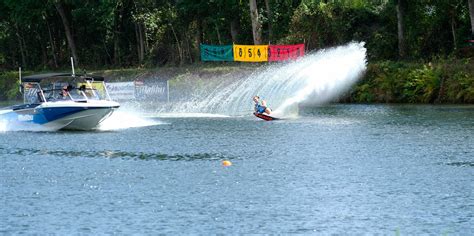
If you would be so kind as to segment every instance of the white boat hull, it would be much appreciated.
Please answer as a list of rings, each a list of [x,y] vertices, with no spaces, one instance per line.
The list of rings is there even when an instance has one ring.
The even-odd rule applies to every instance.
[[[62,127],[58,129],[67,130],[91,130],[95,129],[99,126],[101,122],[108,118],[113,112],[115,108],[102,108],[96,109],[85,110],[47,123],[43,125],[50,127]]]
[[[118,103],[110,101],[92,101],[83,103],[73,102],[48,102],[32,107],[27,107],[19,109],[13,109],[1,112],[0,111],[0,116],[6,117],[7,121],[15,126],[34,125],[43,127],[47,130],[93,130],[97,128],[101,122],[108,118],[119,105]]]

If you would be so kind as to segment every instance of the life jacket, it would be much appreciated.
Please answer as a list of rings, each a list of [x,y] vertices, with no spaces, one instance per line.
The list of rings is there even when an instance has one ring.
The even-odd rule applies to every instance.
[[[266,109],[266,107],[261,105],[257,103],[256,105],[255,103],[255,111],[258,113],[264,113]]]

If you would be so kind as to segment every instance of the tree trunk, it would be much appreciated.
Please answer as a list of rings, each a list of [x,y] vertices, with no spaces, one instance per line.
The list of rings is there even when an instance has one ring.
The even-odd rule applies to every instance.
[[[51,29],[48,21],[46,21],[46,23],[48,30],[49,38],[52,54],[54,66],[56,68],[58,68],[58,64],[57,57],[55,49],[55,46],[53,38],[51,31]]]
[[[145,58],[145,28],[143,23],[140,23],[139,25],[139,29],[140,47],[140,51],[141,57],[140,60],[142,64]]]
[[[145,48],[144,41],[143,24],[141,23],[137,23],[135,24],[136,30],[137,48],[139,63],[142,64],[144,60]]]
[[[271,41],[272,41],[273,37],[272,20],[272,13],[270,5],[270,0],[265,0],[265,4],[267,13],[268,25],[268,40]]]
[[[140,46],[139,41],[140,41],[139,37],[138,26],[135,22],[134,27],[135,25],[135,37],[136,45],[135,43],[137,55],[138,61],[140,64]]]
[[[104,64],[108,65],[114,62],[113,61],[113,60],[111,56],[107,47],[106,40],[106,39],[105,37],[102,41],[105,53],[107,54],[107,58],[104,60]]]
[[[46,68],[48,65],[47,45],[48,44],[44,44],[44,40],[42,39],[40,34],[36,31],[37,38],[39,42],[39,45],[41,49],[42,55],[42,60],[43,68]]]
[[[21,37],[20,37],[23,49],[25,56],[26,63],[30,62],[27,60],[31,57],[30,56],[28,49],[28,46],[27,48],[25,37],[22,36],[21,31],[20,34]]]
[[[452,9],[451,16],[451,28],[453,39],[453,46],[455,52],[457,49],[457,40],[455,28],[455,11],[456,10]]]
[[[196,22],[196,25],[197,29],[195,37],[196,43],[197,53],[196,58],[200,58],[200,46],[202,42],[202,23],[200,19],[199,18]]]
[[[397,16],[398,36],[398,46],[399,54],[400,58],[405,58],[406,56],[406,48],[404,30],[405,23],[404,20],[405,16],[406,4],[405,0],[398,0],[396,8],[397,12]]]
[[[230,25],[231,37],[233,42],[238,42],[238,34],[239,24],[239,20],[238,18],[234,18],[231,22]]]
[[[218,39],[219,46],[220,45],[222,45],[221,37],[217,23],[215,23],[215,27]]]
[[[474,41],[474,0],[468,0],[470,16],[471,24],[471,39],[473,39]]]
[[[115,10],[114,23],[114,49],[113,62],[116,66],[117,65],[121,63],[120,48],[120,40],[122,25],[122,19],[124,7],[124,6],[121,0],[117,1],[117,5]]]
[[[172,24],[170,24],[171,29],[175,39],[177,46],[179,58],[179,64],[182,65],[183,61],[183,54],[179,39],[178,38],[175,30]]]
[[[185,40],[186,44],[187,52],[189,59],[190,63],[194,63],[192,62],[194,61],[191,49],[191,41],[190,43],[192,36],[190,36],[186,33],[184,33]]]
[[[69,47],[71,51],[73,57],[76,64],[77,66],[79,63],[79,59],[77,55],[76,47],[75,42],[70,29],[70,25],[65,12],[63,5],[63,1],[61,0],[54,4],[60,16],[61,17],[65,32]]]
[[[119,42],[119,38],[117,34],[115,35],[114,44],[114,56],[113,63],[116,65],[120,64],[120,53]]]
[[[259,21],[258,9],[257,8],[256,0],[249,0],[250,6],[250,13],[252,24],[252,30],[254,43],[255,45],[259,45],[262,43],[261,32],[261,25]]]
[[[19,29],[17,24],[15,24],[16,32],[16,36],[17,36],[20,49],[21,59],[22,59],[22,63],[21,67],[25,67],[27,66],[26,63],[26,59],[24,50],[23,45],[22,38],[19,32]]]

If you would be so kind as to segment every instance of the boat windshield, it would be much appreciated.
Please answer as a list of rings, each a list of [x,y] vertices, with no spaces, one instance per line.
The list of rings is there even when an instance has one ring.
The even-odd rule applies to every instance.
[[[41,87],[39,83],[24,83],[24,99],[25,103],[38,103],[54,101],[66,101],[68,100],[80,102],[86,102],[89,100],[110,100],[105,85],[103,81],[96,81],[84,80],[80,82],[72,81],[62,81],[56,80],[49,83],[41,83]]]
[[[39,84],[37,83],[23,83],[22,85],[23,93],[24,103],[33,104],[44,102],[44,101],[41,88]]]

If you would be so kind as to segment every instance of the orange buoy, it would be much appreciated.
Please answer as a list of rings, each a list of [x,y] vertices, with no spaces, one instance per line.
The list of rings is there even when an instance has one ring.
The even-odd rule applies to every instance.
[[[225,166],[230,166],[233,164],[228,160],[224,160],[223,162],[222,160],[222,165]]]

